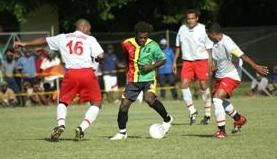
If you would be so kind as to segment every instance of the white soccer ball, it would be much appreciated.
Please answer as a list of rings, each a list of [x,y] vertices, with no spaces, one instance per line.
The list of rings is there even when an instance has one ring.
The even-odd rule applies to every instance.
[[[152,138],[157,139],[162,139],[165,135],[165,131],[162,125],[163,124],[157,123],[153,124],[152,124],[149,129],[149,133]]]

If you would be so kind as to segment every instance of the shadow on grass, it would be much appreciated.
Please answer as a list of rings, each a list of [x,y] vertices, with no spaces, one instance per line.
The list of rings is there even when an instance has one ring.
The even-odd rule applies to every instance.
[[[28,140],[32,141],[30,140],[37,141],[44,141],[56,143],[60,141],[70,141],[77,142],[79,141],[77,141],[73,138],[62,138],[57,141],[53,141],[49,138],[27,138],[29,139],[26,138],[24,139],[16,139],[19,140]],[[90,139],[83,139],[79,142],[82,142],[90,141]]]
[[[212,138],[215,136],[211,134],[183,134],[185,135],[180,135],[183,136],[194,137],[207,138]]]
[[[187,125],[191,125],[188,123],[172,123],[173,126],[181,126],[184,125],[182,126]]]

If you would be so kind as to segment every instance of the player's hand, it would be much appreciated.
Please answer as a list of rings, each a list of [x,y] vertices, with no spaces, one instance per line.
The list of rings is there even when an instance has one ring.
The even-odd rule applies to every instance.
[[[148,65],[141,65],[139,66],[142,71],[147,72],[152,71],[154,69],[154,65],[150,65],[152,64]]]
[[[25,47],[26,45],[26,43],[18,41],[17,41],[15,42],[14,43],[14,47]]]
[[[263,75],[267,75],[269,72],[268,67],[267,66],[257,65],[255,66],[255,70],[259,73]]]
[[[172,70],[174,74],[177,74],[177,64],[175,62],[172,66]]]

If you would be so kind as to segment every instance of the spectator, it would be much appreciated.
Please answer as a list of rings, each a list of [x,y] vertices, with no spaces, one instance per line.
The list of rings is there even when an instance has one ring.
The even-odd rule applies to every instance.
[[[268,79],[266,77],[259,75],[261,74],[256,73],[256,80],[253,80],[251,84],[251,95],[266,95],[264,91],[265,91],[268,85]]]
[[[270,73],[268,77],[269,81],[269,83],[267,89],[272,95],[277,95],[277,65],[275,66],[273,66],[272,73]]]
[[[48,57],[48,53],[45,49],[41,48],[38,48],[35,52],[35,63],[36,73],[39,74],[42,72],[41,67],[41,65],[44,59]]]
[[[15,106],[17,103],[16,96],[14,92],[11,88],[8,87],[8,83],[5,81],[3,81],[0,87],[0,105],[4,107],[11,106]]]
[[[162,87],[165,87],[167,83],[168,84],[172,87],[175,87],[170,89],[171,90],[171,94],[174,99],[177,99],[178,97],[177,92],[175,86],[175,78],[173,72],[172,67],[174,60],[174,54],[173,49],[172,49],[168,47],[168,43],[166,39],[161,39],[160,42],[160,46],[162,49],[162,50],[166,57],[166,63],[158,69],[158,75],[159,83],[161,87],[160,94],[161,98],[165,98],[166,94],[166,90]]]
[[[14,58],[15,54],[15,50],[13,49],[7,49],[5,53],[6,58],[5,59],[2,64],[2,70],[4,77],[4,78],[8,85],[8,87],[12,89],[15,93],[19,93],[20,91],[19,87],[14,77],[14,73],[16,68],[16,60]]]
[[[23,51],[24,55],[19,58],[17,62],[17,66],[16,66],[18,71],[22,73],[23,77],[23,81],[27,81],[31,83],[34,83],[36,72],[35,61],[35,57],[30,50],[26,50],[24,49]]]
[[[114,51],[114,49],[113,45],[108,45],[107,48],[105,55],[104,53],[104,58],[102,68],[103,78],[105,91],[106,93],[108,102],[112,102],[114,101],[113,97],[113,93],[116,91],[118,91],[117,78],[116,72],[117,67],[123,67],[119,62],[117,57]]]

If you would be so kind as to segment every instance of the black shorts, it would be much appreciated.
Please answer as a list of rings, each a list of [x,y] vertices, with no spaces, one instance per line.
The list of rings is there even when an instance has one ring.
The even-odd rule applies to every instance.
[[[125,98],[131,101],[135,101],[142,90],[144,94],[147,92],[153,92],[151,93],[155,94],[156,83],[155,81],[151,81],[149,82],[136,82],[128,83],[125,88],[124,92],[122,96],[122,98]]]

